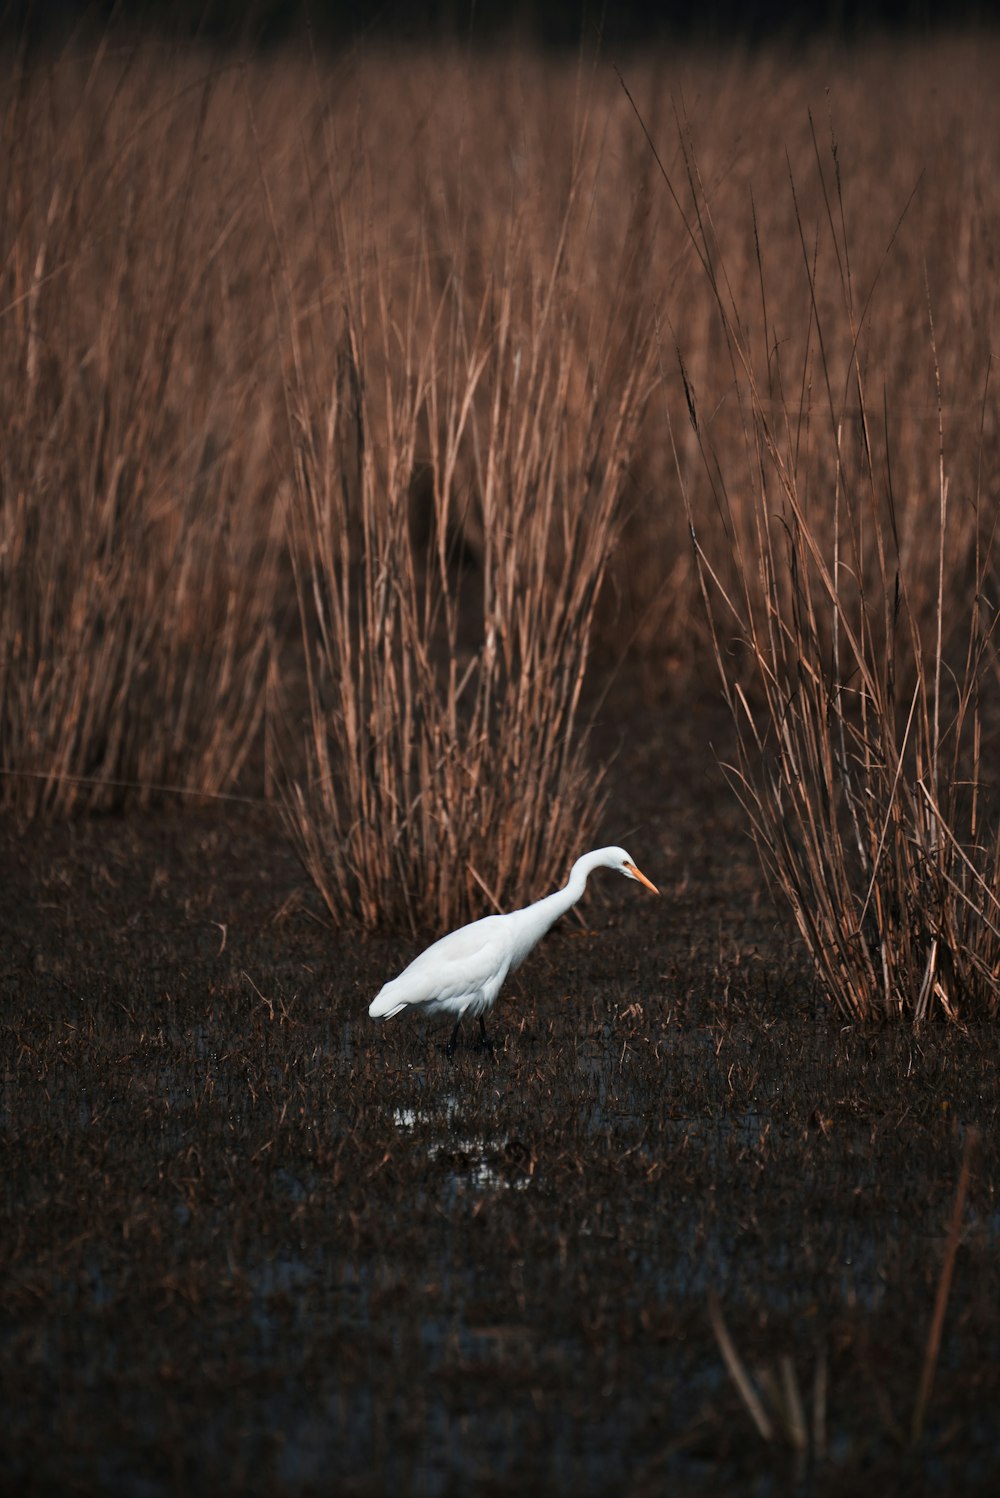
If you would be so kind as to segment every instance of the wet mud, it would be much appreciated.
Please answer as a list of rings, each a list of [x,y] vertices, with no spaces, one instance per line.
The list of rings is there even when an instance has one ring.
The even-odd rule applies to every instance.
[[[494,1053],[477,1050],[475,1025],[448,1061],[449,1022],[369,1021],[369,998],[420,946],[403,936],[358,937],[331,930],[266,808],[163,809],[60,827],[0,829],[2,1036],[1,1484],[10,1492],[190,1493],[702,1493],[993,1492],[1000,1472],[1000,1276],[998,1257],[996,1036],[985,1029],[860,1030],[830,1016],[762,884],[740,820],[705,744],[725,750],[723,719],[646,706],[639,691],[602,726],[606,749],[619,740],[606,829],[663,888],[660,902],[608,875],[508,985],[489,1021]],[[954,1269],[920,1435],[912,1428],[944,1264]],[[725,1364],[720,1323],[771,1420],[765,1440]],[[970,1168],[957,1236],[948,1234],[963,1158]]]

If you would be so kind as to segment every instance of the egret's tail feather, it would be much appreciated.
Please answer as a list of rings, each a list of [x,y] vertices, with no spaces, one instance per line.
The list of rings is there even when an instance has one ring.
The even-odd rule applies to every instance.
[[[386,995],[383,990],[370,1004],[368,1013],[371,1018],[384,1019],[392,1018],[406,1007],[406,1003],[391,995]]]

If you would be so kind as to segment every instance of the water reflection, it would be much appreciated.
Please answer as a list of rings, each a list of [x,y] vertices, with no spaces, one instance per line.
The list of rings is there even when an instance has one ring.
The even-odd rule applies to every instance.
[[[428,1159],[452,1165],[444,1179],[455,1192],[485,1192],[495,1190],[523,1191],[531,1184],[532,1172],[525,1148],[519,1141],[472,1131],[461,1126],[459,1099],[453,1094],[446,1094],[435,1110],[404,1106],[393,1109],[393,1121],[402,1134],[413,1134],[420,1128],[439,1126],[445,1131],[442,1137],[428,1140],[426,1146]],[[521,1168],[501,1170],[497,1163],[502,1158],[507,1165]]]

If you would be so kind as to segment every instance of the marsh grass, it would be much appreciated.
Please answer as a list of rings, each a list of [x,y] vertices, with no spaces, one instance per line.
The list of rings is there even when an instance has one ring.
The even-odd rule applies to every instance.
[[[935,453],[924,444],[924,485],[905,499],[897,491],[891,393],[874,410],[867,389],[878,377],[871,329],[879,323],[878,266],[863,293],[856,287],[836,138],[826,159],[814,134],[813,173],[823,211],[807,227],[794,174],[788,184],[800,246],[804,326],[793,346],[801,362],[790,366],[771,316],[773,292],[754,220],[759,305],[749,317],[728,274],[696,156],[683,141],[684,193],[663,173],[713,292],[731,373],[731,408],[743,439],[738,461],[707,427],[678,347],[687,420],[699,443],[705,479],[723,520],[724,547],[704,541],[699,506],[681,475],[716,662],[736,731],[738,754],[728,773],[748,817],[765,872],[788,904],[831,1002],[848,1018],[995,1015],[1000,974],[1000,839],[996,790],[984,751],[984,737],[997,723],[983,712],[991,682],[996,613],[991,597],[995,571],[996,509],[982,494],[980,460],[967,489],[950,498],[940,365],[929,287],[924,286],[925,358],[933,374],[938,416]],[[841,286],[840,314],[826,313],[820,266]],[[980,443],[985,443],[990,357],[984,359]],[[884,252],[893,257],[899,224]]]
[[[825,57],[647,57],[622,68],[686,211],[677,213],[613,70],[516,51],[235,60],[147,47],[5,65],[0,83],[0,404],[0,799],[26,816],[104,808],[169,790],[270,792],[279,763],[290,827],[335,920],[434,923],[532,894],[559,877],[601,811],[601,768],[586,751],[587,663],[643,654],[651,680],[678,696],[719,651],[745,750],[736,774],[746,794],[765,750],[778,779],[747,797],[772,874],[792,896],[818,965],[850,1011],[897,1009],[985,1005],[996,959],[989,697],[998,677],[992,622],[997,425],[987,372],[997,326],[994,44],[983,40]],[[674,444],[655,415],[648,349],[658,336]],[[703,581],[734,611],[710,624],[698,596]],[[839,129],[834,144],[812,122],[828,108]]]
[[[515,204],[499,222],[490,266],[475,274],[479,244],[461,235],[448,255],[434,254],[426,229],[416,236],[406,297],[394,302],[388,269],[374,245],[352,251],[352,226],[335,219],[339,255],[352,267],[342,307],[319,314],[319,332],[299,305],[285,257],[278,298],[286,311],[292,355],[287,399],[296,466],[290,531],[308,686],[307,774],[287,780],[284,820],[334,919],[433,928],[512,903],[559,881],[599,822],[601,772],[590,765],[581,701],[597,601],[619,534],[622,491],[652,383],[652,342],[620,265],[612,281],[626,292],[596,310],[582,288],[588,252],[586,152],[579,150],[552,239],[538,238]],[[337,198],[333,161],[325,181]]]
[[[10,71],[4,81],[1,202],[3,455],[0,461],[0,765],[0,798],[29,815],[109,807],[167,784],[212,794],[235,781],[259,725],[273,607],[275,546],[281,535],[256,497],[262,487],[252,442],[233,443],[233,422],[246,415],[250,389],[232,338],[237,318],[223,256],[240,216],[240,204],[221,201],[209,215],[206,129],[213,101],[211,77],[180,67],[165,82],[152,57],[124,60],[98,56],[87,69],[67,59],[50,77]]]

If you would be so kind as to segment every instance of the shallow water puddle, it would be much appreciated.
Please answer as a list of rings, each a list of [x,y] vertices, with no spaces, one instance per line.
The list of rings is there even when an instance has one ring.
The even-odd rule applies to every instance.
[[[428,1159],[452,1165],[446,1180],[456,1191],[525,1190],[530,1183],[532,1172],[530,1153],[520,1141],[470,1132],[461,1128],[459,1120],[460,1102],[452,1093],[441,1098],[441,1105],[433,1111],[406,1106],[393,1109],[393,1122],[403,1134],[413,1133],[419,1127],[440,1125],[449,1131],[448,1137],[430,1140],[427,1145]],[[505,1171],[498,1167],[501,1159],[514,1169]]]

